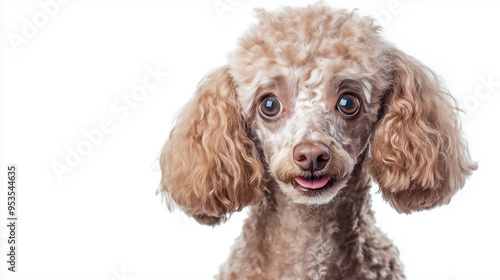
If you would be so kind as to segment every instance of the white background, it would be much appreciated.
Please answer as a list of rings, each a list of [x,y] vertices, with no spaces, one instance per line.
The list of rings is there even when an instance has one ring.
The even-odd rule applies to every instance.
[[[170,213],[155,194],[160,178],[157,157],[171,127],[172,119],[194,91],[197,83],[209,70],[225,64],[227,55],[235,46],[238,37],[254,22],[253,7],[263,7],[271,10],[283,5],[304,5],[306,1],[183,1],[75,1],[51,7],[51,16],[41,7],[50,0],[30,1],[1,0],[0,5],[0,122],[1,236],[0,279],[113,279],[210,279],[227,256],[230,246],[239,234],[246,212],[236,214],[224,225],[214,228],[202,226],[178,211]],[[465,279],[500,279],[500,184],[498,178],[500,170],[500,3],[491,1],[397,2],[394,9],[390,1],[327,1],[333,8],[359,8],[362,14],[377,15],[384,28],[383,35],[404,51],[418,58],[438,73],[466,112],[462,117],[473,158],[481,165],[448,206],[408,216],[398,214],[384,202],[374,187],[373,197],[377,223],[399,247],[408,279],[460,280]],[[6,271],[6,186],[7,164],[16,164],[18,168],[18,260],[16,274]],[[104,119],[113,127],[97,143],[87,147],[86,154],[58,179],[53,165],[66,164],[70,151],[86,145],[84,131],[95,131]],[[113,106],[125,106],[121,100],[130,96],[148,75],[148,68],[168,72],[168,77],[162,77],[154,90],[147,91],[142,100],[135,102],[127,115]],[[36,23],[36,31],[26,26]],[[218,11],[213,4],[226,9]]]

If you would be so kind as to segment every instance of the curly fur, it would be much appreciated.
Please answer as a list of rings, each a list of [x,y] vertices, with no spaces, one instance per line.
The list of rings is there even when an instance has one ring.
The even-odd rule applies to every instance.
[[[462,137],[454,99],[444,90],[435,74],[416,60],[383,41],[373,20],[345,11],[334,11],[322,4],[301,8],[284,8],[273,13],[258,10],[259,21],[240,39],[238,47],[230,56],[229,65],[219,68],[202,80],[194,97],[179,116],[161,155],[162,180],[158,191],[166,196],[171,210],[174,203],[202,224],[214,225],[224,221],[235,211],[251,206],[250,214],[227,262],[222,265],[218,279],[404,279],[403,267],[399,260],[397,247],[376,227],[369,194],[371,177],[378,182],[382,195],[397,211],[408,213],[447,204],[455,192],[462,188],[467,177],[477,166],[470,158],[466,143]],[[329,153],[329,160],[321,170],[304,170],[294,161],[293,148],[305,143],[321,143]],[[306,195],[294,186],[296,177],[326,176],[332,184],[314,195]],[[356,93],[360,101],[360,110],[355,118],[345,118],[336,107],[337,101],[345,90]],[[269,94],[276,96],[283,105],[282,113],[273,121],[261,117],[258,110],[260,99]]]
[[[414,59],[397,50],[393,50],[392,53],[395,69],[392,92],[389,94],[384,117],[380,122],[375,132],[371,148],[372,155],[367,164],[368,169],[381,186],[382,193],[385,199],[391,202],[395,209],[401,212],[409,213],[414,210],[428,209],[449,202],[452,195],[464,185],[466,178],[475,167],[470,161],[466,145],[460,135],[460,125],[456,116],[457,109],[452,105],[455,101],[440,85],[434,73]]]
[[[175,201],[179,207],[188,214],[194,216],[199,221],[206,224],[216,224],[225,218],[226,214],[241,210],[245,206],[258,202],[265,189],[263,180],[265,172],[260,162],[255,144],[247,137],[246,118],[242,113],[235,96],[233,83],[226,67],[213,72],[201,81],[196,94],[183,111],[170,135],[169,141],[165,144],[160,160],[162,171],[161,191],[168,197],[168,201]]]

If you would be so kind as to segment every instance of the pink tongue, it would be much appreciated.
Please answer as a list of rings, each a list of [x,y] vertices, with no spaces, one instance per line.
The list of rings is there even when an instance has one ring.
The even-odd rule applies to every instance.
[[[303,187],[310,189],[317,189],[323,187],[328,182],[329,178],[330,177],[325,176],[324,177],[307,179],[301,177],[297,177],[295,178],[296,182],[302,186]]]

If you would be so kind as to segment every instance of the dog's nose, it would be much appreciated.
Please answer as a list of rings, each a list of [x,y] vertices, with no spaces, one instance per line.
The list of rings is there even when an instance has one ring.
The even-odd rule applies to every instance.
[[[310,171],[312,172],[321,170],[325,167],[328,162],[330,158],[330,152],[329,147],[322,143],[301,143],[294,147],[293,153],[293,157],[296,164],[299,168],[305,171]]]

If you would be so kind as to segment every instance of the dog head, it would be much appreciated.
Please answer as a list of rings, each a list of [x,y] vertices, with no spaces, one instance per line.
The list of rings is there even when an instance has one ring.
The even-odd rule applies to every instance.
[[[328,203],[350,180],[356,163],[363,160],[365,169],[379,184],[383,195],[400,213],[428,209],[449,202],[452,195],[464,185],[466,177],[477,167],[470,159],[466,144],[461,135],[454,99],[444,90],[435,74],[421,63],[385,42],[371,19],[344,11],[334,11],[322,4],[301,8],[286,8],[273,13],[258,11],[259,22],[248,31],[230,57],[229,65],[215,71],[202,80],[195,96],[180,116],[162,152],[161,160],[163,177],[160,190],[189,214],[194,216],[202,223],[214,224],[224,219],[226,215],[257,202],[266,191],[266,177],[275,181],[279,187],[293,202],[312,205]]]

